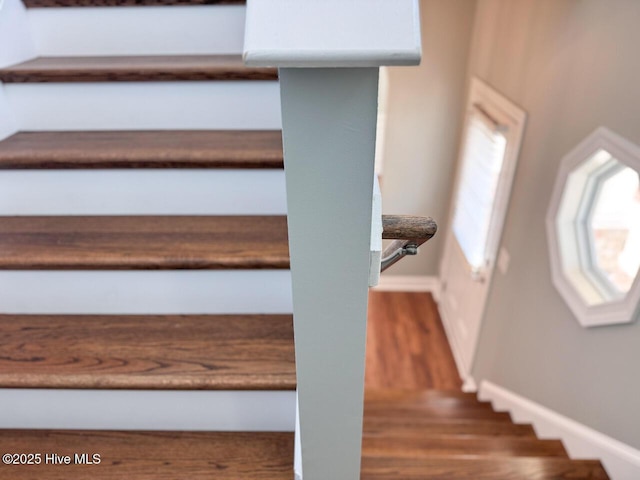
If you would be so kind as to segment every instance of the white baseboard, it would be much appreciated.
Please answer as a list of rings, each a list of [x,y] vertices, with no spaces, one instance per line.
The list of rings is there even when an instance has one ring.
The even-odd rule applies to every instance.
[[[409,275],[405,276],[395,275],[383,275],[380,276],[378,285],[373,289],[379,291],[393,291],[416,292],[431,292],[437,299],[440,288],[440,283],[439,278],[435,276]]]
[[[463,391],[468,393],[477,391],[477,386],[474,379],[466,369],[462,351],[451,325],[445,305],[439,303],[439,298],[437,298],[439,314],[442,322],[449,345],[451,349],[458,372],[459,375],[463,382],[462,389]]]
[[[509,411],[515,422],[520,423],[532,423],[538,436],[543,439],[556,438],[561,439],[570,457],[574,459],[600,459],[612,480],[636,480],[640,478],[640,451],[591,428],[499,386],[487,381],[483,381],[480,386],[479,399],[491,401],[495,409],[499,411]]]

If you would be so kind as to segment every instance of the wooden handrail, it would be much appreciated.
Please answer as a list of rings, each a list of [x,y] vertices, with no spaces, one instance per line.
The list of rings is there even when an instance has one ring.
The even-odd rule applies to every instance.
[[[395,240],[384,249],[382,256],[380,272],[385,270],[407,255],[416,255],[418,252],[418,247],[433,237],[437,230],[437,223],[430,217],[424,217],[404,215],[383,215],[382,219],[383,227],[383,234],[381,238]]]
[[[421,241],[422,244],[434,236],[437,230],[437,223],[430,217],[426,217],[406,215],[382,215],[383,230],[382,239],[396,239]]]

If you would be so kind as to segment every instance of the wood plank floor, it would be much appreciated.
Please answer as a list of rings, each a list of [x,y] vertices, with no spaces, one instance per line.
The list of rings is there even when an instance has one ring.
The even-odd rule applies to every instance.
[[[400,389],[411,390],[434,389],[459,391],[462,385],[456,367],[434,300],[429,293],[383,292],[372,290],[369,299],[369,316],[367,336],[366,381],[366,389]]]

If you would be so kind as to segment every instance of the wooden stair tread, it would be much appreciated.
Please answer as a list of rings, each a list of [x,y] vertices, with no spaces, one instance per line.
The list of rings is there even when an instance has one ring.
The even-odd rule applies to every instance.
[[[429,479],[448,480],[550,480],[607,480],[608,476],[598,460],[574,460],[559,458],[498,458],[468,459],[456,457],[429,458],[363,457],[361,480],[407,480],[416,479],[425,480]]]
[[[283,157],[281,131],[147,131],[19,132],[0,142],[0,169],[53,169],[122,168],[283,168]]]
[[[473,396],[449,394],[451,393],[434,390],[429,390],[410,392],[389,390],[366,392],[366,405],[373,410],[388,409],[399,409],[416,410],[442,407],[447,408],[493,410],[490,402],[482,402]]]
[[[370,390],[365,393],[364,411],[367,418],[392,418],[396,420],[401,418],[422,420],[429,419],[473,419],[495,421],[511,422],[510,414],[503,412],[495,412],[490,403],[478,401],[475,397],[459,393],[436,390],[411,391],[395,390]]]
[[[421,404],[443,400],[447,400],[463,401],[475,404],[486,404],[489,402],[480,402],[477,398],[475,393],[463,392],[459,390],[446,390],[436,389],[414,390],[392,389],[387,388],[381,389],[367,389],[365,392],[365,399],[368,404],[387,403],[392,402],[395,404]]]
[[[147,56],[44,57],[40,57],[0,69],[0,81],[7,83],[60,82],[161,81],[202,81],[225,80],[277,80],[277,68],[245,67],[241,55],[153,55]]]
[[[289,264],[286,217],[281,216],[55,216],[35,217],[0,217],[0,269],[11,270],[107,270],[130,269],[287,269]]]
[[[67,7],[106,7],[145,6],[185,6],[208,5],[242,5],[246,4],[246,0],[22,0],[27,8],[52,8]]]
[[[471,457],[561,457],[568,458],[561,441],[556,440],[540,440],[536,438],[500,437],[447,436],[441,435],[420,438],[401,435],[394,435],[390,433],[383,435],[368,435],[364,433],[362,451],[364,457],[373,457],[377,455],[404,458],[424,458],[448,456]]]
[[[225,480],[288,480],[292,479],[294,439],[293,433],[241,432],[156,432],[16,430],[2,430],[0,434],[0,448],[3,452],[42,453],[41,465],[0,465],[1,477],[16,480],[40,478],[51,480],[77,480],[90,478],[94,480],[118,479],[147,480],[173,480],[177,479],[206,480],[214,479]],[[70,455],[73,463],[75,453],[100,453],[100,465],[45,465],[43,453],[56,453],[60,455]]]
[[[377,416],[399,418],[414,418],[419,417],[424,418],[447,419],[481,419],[493,421],[498,421],[511,422],[511,418],[508,412],[495,412],[491,409],[471,407],[454,407],[438,405],[428,405],[412,408],[408,407],[388,405],[386,406],[372,406],[366,403],[364,409],[365,415],[373,417]]]
[[[0,388],[168,389],[211,390],[294,390],[296,385],[292,319],[290,315],[190,315],[184,316],[118,315],[0,315]]]
[[[516,424],[509,422],[496,422],[474,419],[436,419],[417,417],[412,418],[380,417],[364,416],[364,434],[371,436],[395,436],[407,438],[422,438],[429,435],[487,436],[495,437],[499,436],[520,437],[535,437],[535,432],[531,424]]]

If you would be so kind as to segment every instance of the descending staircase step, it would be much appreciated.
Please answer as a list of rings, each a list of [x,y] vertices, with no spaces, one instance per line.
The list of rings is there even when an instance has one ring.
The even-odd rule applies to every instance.
[[[0,388],[174,389],[227,390],[291,390],[296,388],[292,317],[288,315],[209,315],[173,316],[23,315],[0,315]]]
[[[493,410],[480,407],[468,406],[463,407],[457,406],[453,407],[444,405],[431,404],[418,407],[407,407],[400,405],[395,405],[391,403],[387,405],[372,405],[365,403],[364,409],[365,415],[373,417],[380,416],[386,418],[392,417],[397,418],[416,418],[455,419],[473,419],[510,422],[511,418],[508,412],[494,412]]]
[[[0,217],[0,269],[11,270],[106,270],[179,269],[284,269],[289,268],[286,216],[93,216],[34,217]]]
[[[454,408],[471,408],[492,410],[492,406],[490,402],[479,401],[474,394],[454,391],[429,390],[417,391],[383,389],[377,390],[371,390],[366,392],[366,402],[369,407],[374,408],[390,408],[388,407],[413,409],[434,406]]]
[[[244,66],[241,55],[156,55],[152,56],[42,57],[36,58],[22,63],[0,69],[0,81],[7,83],[60,82],[102,82],[123,81],[127,82],[170,81],[260,80],[277,80],[277,70],[272,68],[257,68]]]
[[[469,419],[511,422],[510,414],[504,412],[494,412],[490,403],[486,402],[480,402],[473,397],[463,394],[436,390],[414,391],[392,390],[372,390],[366,392],[364,408],[366,417],[370,419],[377,418],[389,418],[400,419],[405,418],[422,420],[427,419]]]
[[[195,480],[209,480],[213,478],[223,480],[291,480],[293,467],[293,433],[253,433],[218,432],[206,433],[90,431],[5,430],[0,432],[0,448],[3,452],[42,453],[41,465],[0,465],[0,476],[14,480],[24,480],[38,478],[53,480],[105,479],[164,480],[186,479]],[[71,465],[46,465],[44,456],[45,452],[71,456]],[[92,465],[73,465],[76,453],[88,453],[89,460],[95,452],[100,455],[100,463]]]
[[[535,438],[501,437],[444,436],[442,435],[420,438],[388,433],[382,436],[370,436],[365,433],[363,440],[363,457],[373,457],[377,455],[392,456],[399,458],[424,458],[448,456],[476,457],[560,457],[569,458],[561,442],[557,440],[539,440]]]
[[[399,418],[391,416],[387,417],[375,416],[365,416],[364,421],[364,433],[369,436],[387,436],[409,438],[421,438],[431,435],[449,435],[484,436],[535,437],[535,432],[531,424],[515,424],[508,422],[494,422],[485,420],[467,419],[439,419],[417,417],[413,418]]]
[[[475,404],[480,403],[489,403],[487,402],[479,402],[475,393],[465,392],[457,390],[441,390],[437,389],[415,390],[391,389],[386,388],[384,389],[367,389],[365,393],[367,403],[371,404],[376,403],[386,403],[390,402],[406,404],[421,404],[428,402],[443,400],[449,400],[464,401]]]
[[[599,461],[587,460],[573,460],[558,458],[498,458],[468,459],[456,457],[429,458],[363,457],[361,480],[409,480],[413,479],[464,480],[570,480],[607,480],[608,476]]]
[[[256,168],[283,168],[282,140],[280,131],[214,131],[179,131],[105,131],[19,132],[0,142],[0,169],[96,169],[119,168],[231,168],[235,169]]]

